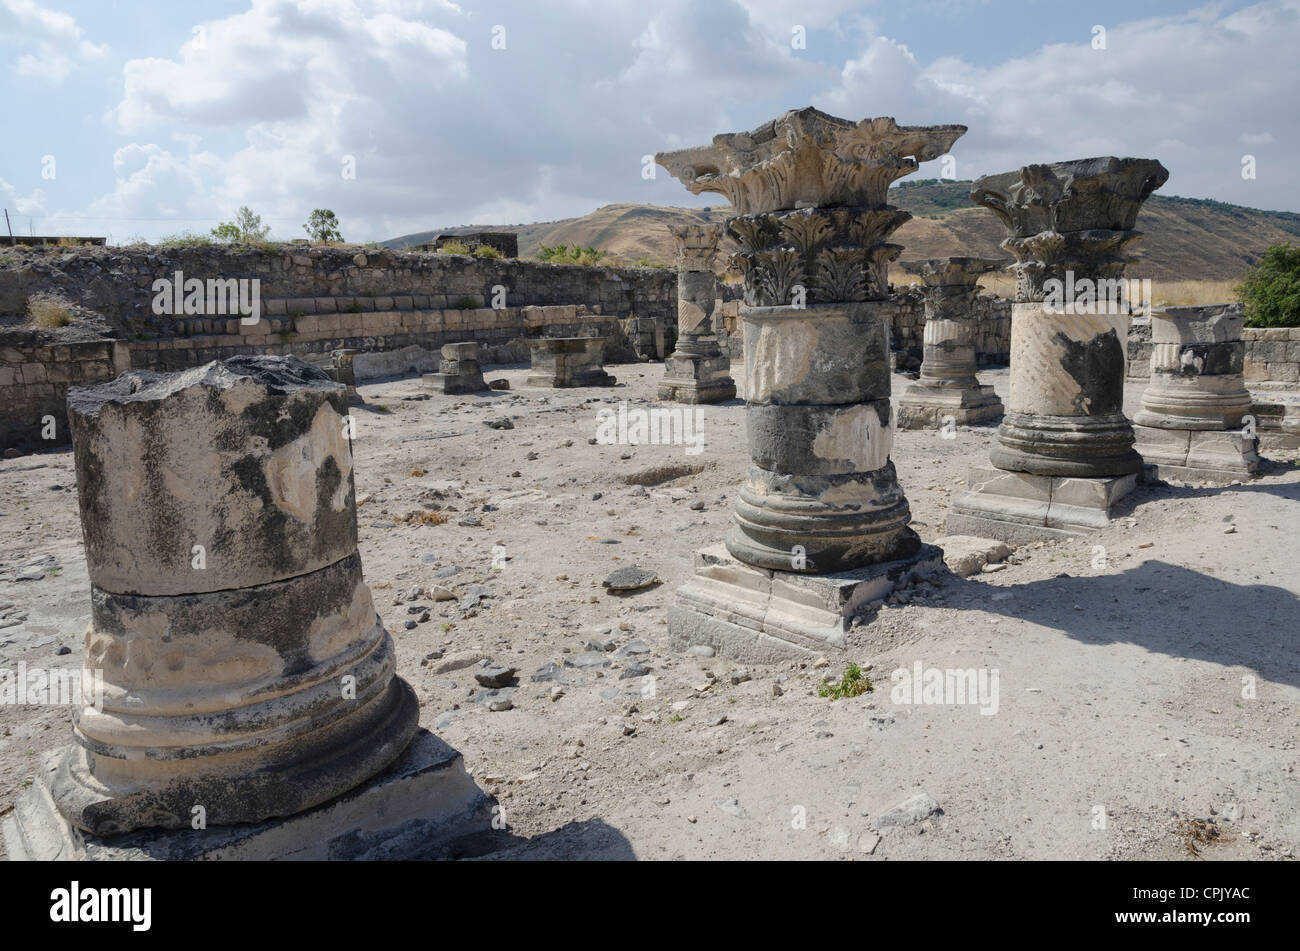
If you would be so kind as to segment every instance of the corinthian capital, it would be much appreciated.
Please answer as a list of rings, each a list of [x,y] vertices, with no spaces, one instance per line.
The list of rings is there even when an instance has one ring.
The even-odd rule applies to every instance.
[[[967,128],[961,125],[899,127],[893,118],[881,117],[852,122],[809,108],[788,112],[750,132],[718,134],[711,145],[657,154],[655,160],[694,193],[714,192],[726,196],[738,215],[792,210],[805,207],[846,205],[878,209],[886,204],[886,191],[892,182],[915,171],[921,162],[932,160],[946,153]]]

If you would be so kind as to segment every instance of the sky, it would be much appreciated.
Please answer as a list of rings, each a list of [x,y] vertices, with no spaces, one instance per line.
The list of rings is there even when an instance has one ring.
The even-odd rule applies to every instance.
[[[248,204],[281,240],[306,236],[302,226],[315,207],[334,210],[347,240],[364,242],[461,224],[510,224],[573,217],[617,201],[694,207],[724,203],[718,195],[693,196],[646,157],[658,151],[708,143],[716,133],[749,130],[789,109],[810,105],[852,120],[887,115],[906,125],[962,123],[970,129],[952,148],[948,170],[963,180],[1028,164],[1110,154],[1160,159],[1172,173],[1162,192],[1300,213],[1300,0],[1190,4],[1173,0],[857,0],[237,0],[0,0],[0,100],[5,103],[0,149],[0,199],[15,233],[105,235],[114,243],[208,230]],[[940,177],[938,161],[923,166],[913,178]]]

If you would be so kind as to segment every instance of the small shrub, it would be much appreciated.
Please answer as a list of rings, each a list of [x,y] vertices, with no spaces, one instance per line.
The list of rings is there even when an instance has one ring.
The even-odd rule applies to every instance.
[[[1289,243],[1279,243],[1270,247],[1258,263],[1247,270],[1237,290],[1245,306],[1246,325],[1253,327],[1300,327],[1300,247],[1294,247]]]
[[[463,310],[476,309],[480,306],[478,302],[475,298],[468,296],[463,296],[457,302],[456,307]]]
[[[438,253],[467,255],[471,254],[471,250],[465,242],[457,240],[452,240],[445,243],[437,249]]]
[[[158,247],[176,247],[199,246],[213,244],[211,236],[200,236],[187,231],[162,237],[158,242]]]
[[[856,664],[849,664],[838,683],[823,683],[818,689],[818,695],[833,700],[849,697],[855,697],[867,692],[872,692],[874,688],[868,679]]]
[[[501,257],[501,253],[496,248],[486,244],[480,244],[473,252],[475,257],[486,259],[497,259]]]
[[[66,300],[54,294],[36,294],[28,299],[27,310],[30,326],[48,329],[58,328],[67,326],[73,322],[73,316]]]

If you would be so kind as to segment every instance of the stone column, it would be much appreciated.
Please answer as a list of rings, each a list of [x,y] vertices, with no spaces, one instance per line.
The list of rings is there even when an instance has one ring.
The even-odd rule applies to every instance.
[[[989,459],[993,468],[975,470],[970,477],[971,491],[957,501],[948,534],[969,534],[1013,540],[1039,539],[1081,533],[1106,524],[1113,505],[1131,490],[1142,467],[1131,424],[1123,410],[1130,295],[1123,280],[1129,247],[1141,237],[1134,227],[1141,204],[1168,179],[1168,171],[1155,160],[1106,157],[1024,167],[1018,171],[981,178],[973,185],[972,200],[995,211],[1011,234],[1001,245],[1016,257],[1017,294],[1012,317],[1011,387],[1006,412]]]
[[[910,510],[891,461],[890,386],[886,268],[902,250],[886,240],[910,215],[886,204],[888,184],[943,154],[965,130],[964,126],[900,127],[889,117],[850,122],[808,108],[787,113],[750,133],[717,135],[711,146],[661,154],[655,159],[693,191],[725,194],[737,213],[726,226],[742,247],[735,259],[745,278],[743,319],[747,426],[752,466],[740,493],[725,550],[701,552],[695,585],[683,589],[669,627],[679,639],[714,642],[743,652],[746,640],[762,654],[781,653],[783,648],[841,646],[848,619],[878,588],[884,565],[916,558],[923,547],[909,524]],[[757,599],[748,610],[735,605]],[[774,620],[786,611],[788,624]]]
[[[526,385],[560,388],[595,386],[614,386],[617,380],[605,371],[603,364],[604,337],[540,337],[528,339],[532,371],[525,381]]]
[[[973,305],[980,289],[977,279],[1007,263],[1000,260],[961,257],[902,262],[904,271],[922,278],[925,303],[924,350],[919,382],[909,386],[899,400],[897,419],[900,428],[913,429],[940,426],[948,417],[961,426],[998,419],[1003,413],[1002,403],[991,386],[981,385],[977,380],[976,327]]]
[[[1244,382],[1244,315],[1240,304],[1205,307],[1171,307],[1152,311],[1152,349],[1150,382],[1142,397],[1142,409],[1134,419],[1138,450],[1148,467],[1155,467],[1157,477],[1223,483],[1251,477],[1259,471],[1258,437],[1243,430],[1243,417],[1251,412],[1253,400]]]
[[[736,386],[730,375],[730,358],[720,348],[714,325],[714,313],[718,303],[718,286],[713,264],[721,234],[720,226],[708,224],[669,226],[677,248],[678,270],[678,335],[673,354],[665,360],[665,375],[658,388],[658,399],[690,403],[717,403],[736,397]]]
[[[50,784],[53,802],[66,821],[98,837],[140,828],[189,829],[199,806],[208,825],[251,823],[301,812],[353,789],[400,758],[416,731],[419,709],[412,689],[396,676],[393,644],[376,613],[358,556],[353,478],[345,388],[297,358],[237,357],[177,374],[132,371],[105,385],[70,391],[69,406],[92,602],[92,620],[85,639],[85,668],[103,670],[103,704],[86,704],[75,716],[75,744],[64,754]]]

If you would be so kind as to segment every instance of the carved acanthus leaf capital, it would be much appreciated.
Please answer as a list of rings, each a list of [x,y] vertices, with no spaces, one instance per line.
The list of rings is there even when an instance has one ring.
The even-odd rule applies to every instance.
[[[808,108],[788,112],[750,132],[719,134],[709,146],[659,153],[654,159],[695,194],[712,192],[724,195],[740,215],[796,209],[806,207],[847,205],[871,208],[885,206],[887,189],[892,182],[917,170],[919,163],[943,156],[967,128],[960,125],[904,127],[888,116],[852,122]]]

